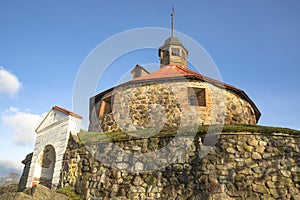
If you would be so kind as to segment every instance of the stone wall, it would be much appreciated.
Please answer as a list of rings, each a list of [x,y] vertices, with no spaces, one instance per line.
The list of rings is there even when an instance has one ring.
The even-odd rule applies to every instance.
[[[33,153],[29,153],[26,157],[22,162],[23,165],[24,163],[24,166],[23,170],[19,183],[18,187],[18,191],[23,191],[26,187],[28,177],[31,163],[32,159]]]
[[[171,81],[172,80],[150,83],[136,83],[118,87],[109,93],[102,96],[91,98],[90,105],[90,122],[89,131],[95,132],[104,131],[119,131],[117,130],[128,131],[152,127],[175,126],[188,126],[196,123],[204,125],[215,124],[256,124],[256,118],[251,104],[233,92],[206,82],[193,80],[180,79]],[[190,105],[188,101],[188,87],[205,88],[206,106],[200,106]],[[112,112],[106,114],[99,118],[99,113],[101,101],[108,95],[114,95]]]
[[[129,165],[126,157],[115,160],[117,168],[109,168],[94,158],[100,154],[106,156],[114,156],[114,150],[110,147],[99,149],[99,143],[90,144],[92,152],[88,151],[78,138],[70,137],[68,148],[64,156],[63,169],[60,180],[60,186],[71,186],[86,199],[239,199],[252,200],[263,199],[300,199],[300,141],[299,136],[278,133],[270,134],[239,132],[241,133],[222,133],[214,147],[206,147],[202,146],[203,135],[198,134],[194,137],[182,136],[191,142],[184,156],[178,158],[174,163],[155,171],[131,173],[124,171]],[[125,150],[143,153],[152,152],[164,147],[174,140],[174,135],[126,140],[110,141]],[[198,156],[201,151],[208,148],[212,150],[202,158]],[[171,145],[169,150],[173,150],[172,157],[176,155],[176,145]],[[140,170],[144,165],[139,165]],[[153,160],[152,164],[158,164]]]

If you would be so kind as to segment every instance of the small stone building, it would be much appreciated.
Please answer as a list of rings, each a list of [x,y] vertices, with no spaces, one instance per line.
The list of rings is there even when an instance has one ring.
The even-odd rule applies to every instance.
[[[54,106],[47,115],[41,123],[36,130],[35,144],[33,153],[29,154],[23,162],[25,165],[23,172],[22,178],[19,185],[19,191],[26,187],[30,187],[38,183],[46,186],[50,188],[57,185],[60,180],[60,174],[62,170],[63,157],[67,148],[68,143],[70,134],[75,134],[80,132],[80,125],[82,117],[63,108],[56,106]]]
[[[231,85],[209,78],[189,69],[187,63],[188,55],[188,51],[177,37],[173,36],[165,40],[164,44],[159,48],[158,53],[160,60],[160,69],[152,73],[150,73],[141,66],[137,65],[131,72],[134,78],[130,81],[107,90],[100,93],[90,99],[90,122],[89,131],[122,131],[165,126],[187,126],[195,124],[201,124],[205,125],[214,124],[257,124],[261,114],[257,107],[245,92]]]

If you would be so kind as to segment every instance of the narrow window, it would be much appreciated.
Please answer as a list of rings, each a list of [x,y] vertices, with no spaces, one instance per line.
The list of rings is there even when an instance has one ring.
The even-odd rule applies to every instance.
[[[248,106],[248,112],[250,123],[251,124],[256,124],[256,118],[254,113],[252,109]]]
[[[202,88],[189,87],[188,90],[188,101],[189,105],[202,106],[206,106],[206,101],[205,90],[206,89]]]
[[[113,96],[108,96],[110,97],[105,97],[107,98],[103,99],[100,106],[99,117],[103,117],[103,116],[112,112],[113,106]]]
[[[167,50],[163,50],[163,56],[164,58],[169,56],[169,51]]]
[[[176,48],[172,48],[172,55],[180,56],[180,49]]]
[[[186,54],[184,50],[181,50],[182,54],[182,58],[186,59]]]

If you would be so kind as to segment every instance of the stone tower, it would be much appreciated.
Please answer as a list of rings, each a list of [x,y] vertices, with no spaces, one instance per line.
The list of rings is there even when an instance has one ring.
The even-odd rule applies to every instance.
[[[158,52],[160,59],[160,68],[170,64],[174,64],[179,65],[185,68],[187,68],[187,62],[188,52],[186,48],[184,47],[182,43],[178,38],[174,37],[174,8],[171,15],[172,17],[172,26],[171,37],[165,40],[164,45],[159,48],[159,52]]]

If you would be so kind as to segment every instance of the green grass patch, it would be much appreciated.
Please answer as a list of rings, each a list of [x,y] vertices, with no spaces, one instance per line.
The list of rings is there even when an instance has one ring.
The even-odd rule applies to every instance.
[[[242,125],[236,124],[238,125],[224,125],[223,130],[222,132],[226,133],[227,132],[242,132],[259,133],[270,134],[274,133],[278,133],[294,135],[299,135],[300,137],[300,131],[287,128],[275,127],[268,126],[254,125]]]
[[[198,126],[197,134],[201,134],[214,133],[220,133],[220,131],[223,133],[230,133],[245,132],[254,133],[269,134],[278,133],[294,135],[300,135],[300,131],[287,128],[272,127],[268,126],[252,125],[243,125],[237,124],[239,125],[202,125]],[[81,141],[85,143],[93,143],[110,142],[114,141],[115,142],[119,141],[140,139],[142,135],[148,135],[152,133],[155,129],[143,129],[145,130],[133,131],[128,134],[120,131],[118,132],[91,132],[81,131],[79,135]],[[178,127],[165,127],[156,134],[150,137],[156,137],[175,136],[180,132],[181,135],[186,135],[195,134],[195,127],[184,127],[179,130],[178,131]]]

